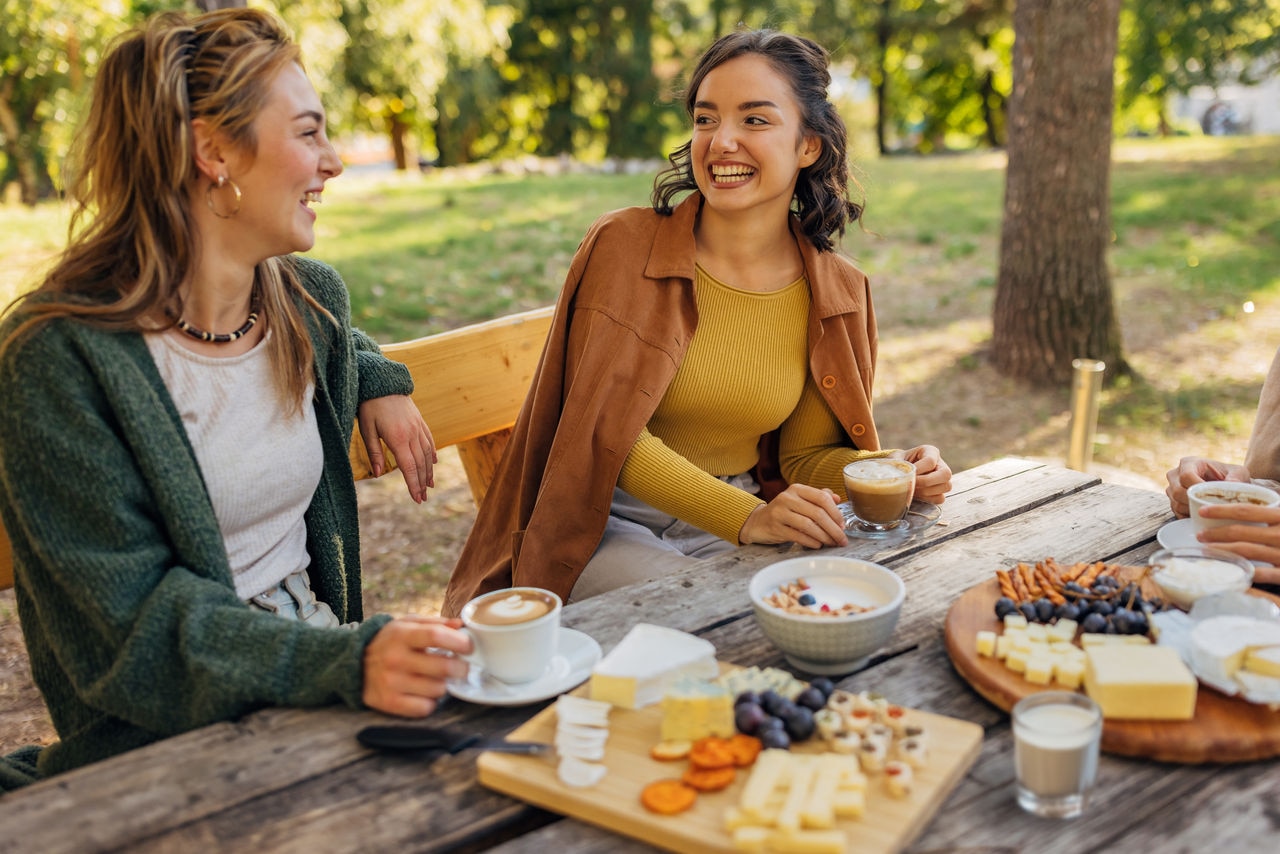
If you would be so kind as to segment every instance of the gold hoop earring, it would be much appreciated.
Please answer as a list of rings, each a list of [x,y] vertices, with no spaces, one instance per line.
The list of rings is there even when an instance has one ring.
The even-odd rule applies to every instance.
[[[234,218],[240,211],[242,196],[241,190],[235,182],[224,175],[220,175],[215,184],[208,185],[206,192],[206,204],[214,215],[220,218],[227,219]],[[232,192],[234,200],[234,207],[230,213],[224,214],[218,210],[213,198],[214,189],[221,189],[229,186]]]

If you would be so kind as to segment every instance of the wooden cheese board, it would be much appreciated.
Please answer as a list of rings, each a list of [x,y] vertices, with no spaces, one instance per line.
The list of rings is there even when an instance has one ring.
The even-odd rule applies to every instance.
[[[1225,695],[1201,683],[1199,687],[1194,718],[1188,721],[1105,720],[1101,750],[1116,755],[1143,757],[1173,763],[1236,763],[1280,756],[1280,711]],[[985,699],[1007,712],[1023,697],[1044,690],[1062,690],[1058,685],[1034,685],[996,659],[977,655],[975,641],[978,630],[1001,631],[1002,625],[995,615],[994,606],[1001,593],[995,577],[966,591],[950,607],[945,624],[945,644],[955,670]],[[1256,590],[1255,594],[1276,599]]]
[[[659,740],[661,709],[656,705],[638,710],[614,708],[609,716],[609,734],[604,762],[608,770],[602,782],[591,788],[571,788],[558,780],[556,759],[486,752],[477,757],[478,779],[483,785],[541,807],[671,851],[699,854],[734,851],[729,833],[723,827],[725,809],[738,802],[750,769],[743,770],[729,788],[715,793],[701,793],[692,809],[670,817],[651,813],[640,805],[640,790],[657,779],[680,776],[687,762],[660,762],[649,757],[650,748]],[[866,813],[859,819],[840,819],[836,825],[846,832],[850,854],[891,854],[904,848],[925,826],[980,753],[983,728],[970,722],[910,709],[911,720],[925,726],[929,745],[929,764],[915,772],[914,789],[904,798],[891,797],[878,774],[868,780]],[[557,714],[552,704],[511,734],[511,740],[554,741]],[[821,741],[815,739],[792,749],[807,752],[820,750]],[[572,693],[586,696],[585,686]]]

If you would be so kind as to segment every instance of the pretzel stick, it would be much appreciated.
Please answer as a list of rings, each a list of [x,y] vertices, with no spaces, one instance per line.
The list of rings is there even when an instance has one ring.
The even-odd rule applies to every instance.
[[[1036,569],[1037,579],[1040,583],[1045,595],[1055,606],[1065,604],[1065,597],[1054,588],[1055,581],[1048,570],[1042,564],[1038,564]]]
[[[1012,598],[1019,603],[1030,600],[1029,592],[1021,575],[1016,568],[1008,572],[1010,579],[1015,591],[1015,594]]]
[[[1032,600],[1039,598],[1043,592],[1036,581],[1033,568],[1024,563],[1018,564],[1018,572],[1022,577],[1027,589],[1029,596]]]
[[[1078,563],[1066,569],[1059,577],[1065,583],[1075,581],[1085,572],[1089,565],[1085,563]]]
[[[1001,595],[1009,598],[1018,601],[1017,593],[1008,571],[1004,569],[997,569],[996,573],[1000,589]]]
[[[1078,583],[1082,586],[1087,588],[1091,587],[1098,576],[1102,573],[1106,566],[1105,562],[1099,561],[1094,564],[1079,578]]]

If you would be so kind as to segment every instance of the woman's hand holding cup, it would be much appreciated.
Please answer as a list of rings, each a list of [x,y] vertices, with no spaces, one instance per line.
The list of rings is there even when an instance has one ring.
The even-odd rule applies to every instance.
[[[471,639],[461,631],[461,620],[411,616],[392,620],[376,633],[365,649],[363,660],[363,701],[368,708],[403,717],[425,717],[434,711],[445,691],[447,680],[466,678],[468,664],[457,656],[470,654],[473,650]]]

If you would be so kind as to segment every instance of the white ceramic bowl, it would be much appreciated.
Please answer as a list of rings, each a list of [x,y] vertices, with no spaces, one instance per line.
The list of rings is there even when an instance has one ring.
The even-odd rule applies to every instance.
[[[750,580],[749,591],[757,620],[765,634],[795,667],[813,674],[834,675],[850,673],[864,664],[868,658],[888,641],[894,631],[905,596],[905,586],[897,574],[878,564],[849,557],[814,555],[781,561],[763,568]],[[834,607],[847,601],[872,610],[839,616],[789,613],[767,604],[764,599],[779,588],[802,578],[808,583],[819,605],[826,602]]]
[[[1151,577],[1167,601],[1185,610],[1190,610],[1197,600],[1220,593],[1243,592],[1251,586],[1255,569],[1251,562],[1231,552],[1206,546],[1185,546],[1156,552],[1150,557]]]

